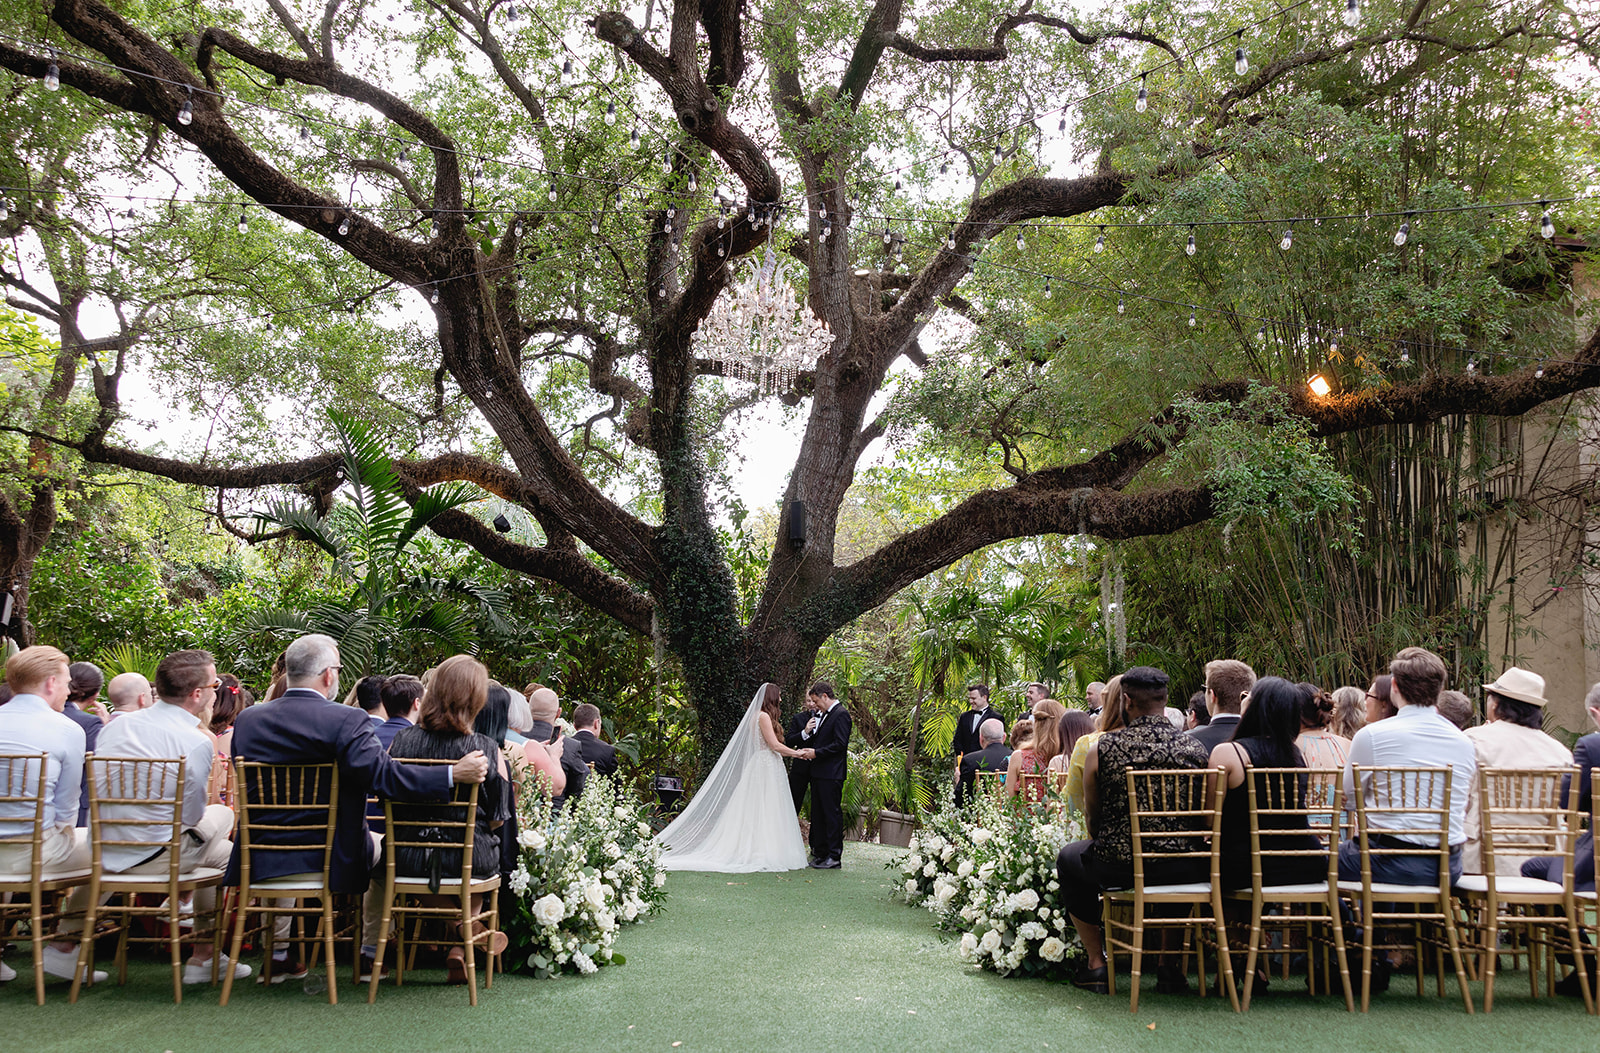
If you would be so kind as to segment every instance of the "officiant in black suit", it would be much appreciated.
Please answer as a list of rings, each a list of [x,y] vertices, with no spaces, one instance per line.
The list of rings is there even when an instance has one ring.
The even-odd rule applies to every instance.
[[[811,736],[815,733],[818,714],[811,695],[807,695],[800,708],[788,722],[785,731],[785,744],[792,749],[798,750],[809,746]],[[789,783],[796,813],[800,812],[811,778],[811,762],[796,758],[790,761]]]
[[[848,746],[852,729],[852,720],[849,712],[834,696],[832,684],[819,680],[808,690],[809,702],[818,709],[817,725],[809,738],[809,746],[801,751],[805,760],[810,761],[810,788],[812,803],[810,842],[813,858],[809,866],[818,869],[838,869],[841,865],[844,828],[841,801],[848,760]]]

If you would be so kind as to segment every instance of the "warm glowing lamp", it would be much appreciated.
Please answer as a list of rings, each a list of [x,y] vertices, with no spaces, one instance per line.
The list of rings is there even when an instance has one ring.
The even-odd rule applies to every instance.
[[[1313,395],[1319,397],[1326,397],[1330,394],[1332,387],[1329,381],[1320,374],[1312,376],[1308,382],[1308,387]]]

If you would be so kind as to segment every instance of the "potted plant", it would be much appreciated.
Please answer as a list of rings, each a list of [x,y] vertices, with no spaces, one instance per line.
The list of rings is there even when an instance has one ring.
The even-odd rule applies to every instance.
[[[920,822],[919,816],[932,805],[932,789],[923,774],[902,756],[901,762],[895,765],[886,773],[889,793],[888,806],[881,809],[878,816],[879,839],[881,843],[908,848],[911,839]]]

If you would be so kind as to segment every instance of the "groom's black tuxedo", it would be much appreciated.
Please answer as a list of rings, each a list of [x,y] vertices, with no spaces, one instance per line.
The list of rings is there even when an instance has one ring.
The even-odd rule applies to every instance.
[[[812,821],[810,837],[811,850],[815,859],[837,861],[841,859],[844,830],[841,799],[848,758],[847,749],[852,730],[852,718],[844,704],[837,702],[820,717],[820,723],[809,741],[809,748],[816,750],[811,766]]]
[[[789,783],[796,812],[798,814],[810,783],[811,762],[795,759],[790,760]],[[811,709],[802,708],[786,724],[785,743],[792,749],[802,749],[810,744],[802,738],[802,732],[808,721],[816,715]]]
[[[952,754],[959,755],[980,751],[982,745],[978,731],[982,723],[988,719],[999,719],[1004,729],[1005,721],[1000,711],[987,704],[980,710],[969,710],[961,714],[952,741]]]

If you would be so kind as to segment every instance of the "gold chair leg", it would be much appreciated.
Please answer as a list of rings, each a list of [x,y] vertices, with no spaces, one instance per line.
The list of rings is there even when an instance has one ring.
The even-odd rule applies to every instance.
[[[230,961],[236,961],[241,952],[244,929],[248,915],[248,889],[247,885],[239,890],[231,943]],[[235,970],[230,967],[223,979],[223,987],[219,1004],[226,1007],[230,998],[234,980]],[[271,948],[271,928],[270,923],[265,927],[268,934],[264,942],[267,949],[265,961],[263,965],[263,978],[270,978]],[[270,913],[263,916],[270,919]]]
[[[1142,904],[1135,904],[1132,928],[1132,938],[1130,988],[1130,1013],[1136,1013],[1140,995],[1140,984],[1143,953],[1144,919]]]
[[[377,995],[382,966],[389,937],[389,931],[392,918],[392,910],[394,894],[392,886],[386,882],[384,900],[379,935],[369,983],[368,1002],[373,1005]],[[359,963],[358,965],[358,982],[359,980]]]
[[[1446,912],[1444,916],[1446,933],[1459,986],[1467,1013],[1472,1016],[1475,1012],[1465,972],[1457,933],[1453,918]]]
[[[31,895],[30,910],[31,933],[36,994],[36,1003],[41,1006],[45,1004],[45,986],[42,957],[44,945],[41,894],[35,893]]]
[[[78,958],[69,995],[69,1003],[76,1003],[85,977],[92,977],[94,941],[92,936],[96,919],[99,898],[97,894],[91,894],[85,913],[83,933],[90,934],[87,940],[80,934]],[[93,892],[98,893],[97,887]]]
[[[328,987],[328,999],[330,1005],[337,1005],[336,975],[335,930],[331,893],[325,893],[322,902],[322,916],[319,925],[327,957]]]

